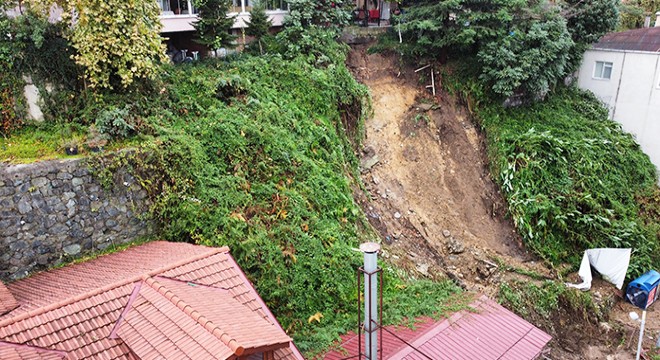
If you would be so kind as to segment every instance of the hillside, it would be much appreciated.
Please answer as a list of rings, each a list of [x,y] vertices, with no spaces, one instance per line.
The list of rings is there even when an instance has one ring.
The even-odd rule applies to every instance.
[[[418,75],[409,67],[401,67],[396,55],[368,54],[366,45],[356,45],[350,53],[348,63],[356,78],[369,87],[375,113],[365,122],[366,136],[361,156],[362,178],[368,191],[368,196],[358,196],[358,200],[373,227],[378,230],[384,243],[388,260],[424,277],[438,279],[449,278],[469,291],[488,294],[554,336],[550,356],[554,359],[600,359],[610,356],[627,360],[636,343],[628,339],[631,329],[625,318],[632,308],[624,303],[614,287],[598,278],[591,293],[583,293],[563,287],[563,280],[580,281],[567,263],[554,268],[527,248],[508,214],[507,203],[491,178],[485,133],[466,103],[459,101],[455,95],[442,91],[435,98],[422,89],[428,79]]]

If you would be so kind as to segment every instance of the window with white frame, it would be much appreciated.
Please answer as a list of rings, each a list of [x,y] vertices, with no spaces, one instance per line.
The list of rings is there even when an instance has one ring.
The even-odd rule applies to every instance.
[[[612,73],[613,63],[611,62],[600,61],[596,61],[594,69],[594,72],[593,77],[596,79],[604,79],[609,80],[611,77]]]

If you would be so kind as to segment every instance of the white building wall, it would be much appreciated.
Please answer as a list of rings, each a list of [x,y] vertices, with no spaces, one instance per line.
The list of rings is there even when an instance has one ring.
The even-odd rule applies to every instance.
[[[194,14],[190,15],[177,15],[171,14],[169,15],[161,15],[160,18],[163,25],[161,32],[164,33],[180,32],[185,31],[195,31],[193,24],[197,21],[198,17]],[[284,18],[289,12],[285,10],[267,10],[266,13],[274,26],[282,26]],[[234,29],[239,29],[247,27],[246,20],[249,20],[250,16],[250,12],[241,12],[239,13],[231,13],[227,15],[235,17]]]
[[[583,89],[590,90],[605,103],[609,110],[610,117],[621,124],[624,130],[634,135],[644,152],[648,155],[656,167],[660,169],[660,53],[624,51],[608,51],[592,49],[586,52],[579,72],[578,85]],[[593,75],[596,61],[605,61],[613,63],[612,75],[610,80],[595,79]]]
[[[585,53],[579,73],[578,78],[578,87],[592,91],[598,98],[602,100],[609,110],[610,117],[611,117],[615,106],[617,92],[624,61],[624,53],[620,52],[609,52],[590,50]],[[603,79],[598,79],[594,78],[595,65],[597,61],[613,62],[612,75],[609,80]]]

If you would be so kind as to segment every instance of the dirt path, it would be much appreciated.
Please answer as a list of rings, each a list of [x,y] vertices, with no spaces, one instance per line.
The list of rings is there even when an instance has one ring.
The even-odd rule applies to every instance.
[[[471,122],[465,109],[444,93],[434,97],[424,91],[424,85],[418,83],[419,76],[410,69],[401,69],[393,56],[367,55],[367,45],[353,46],[348,63],[355,76],[370,89],[374,108],[373,116],[366,122],[366,138],[361,158],[362,178],[369,194],[355,194],[370,222],[380,233],[384,241],[384,256],[394,263],[428,278],[451,278],[467,290],[495,296],[502,281],[514,279],[532,280],[514,271],[502,271],[503,265],[533,272],[549,279],[553,278],[552,272],[525,251],[510,221],[505,218],[505,205],[487,170],[483,140]],[[545,358],[561,359],[631,359],[631,349],[636,346],[628,339],[634,330],[624,319],[629,307],[619,301],[612,318],[617,321],[583,331],[578,323],[565,328],[566,339],[551,343],[552,351]],[[611,292],[611,285],[596,283],[593,291]],[[560,325],[566,320],[556,319]]]

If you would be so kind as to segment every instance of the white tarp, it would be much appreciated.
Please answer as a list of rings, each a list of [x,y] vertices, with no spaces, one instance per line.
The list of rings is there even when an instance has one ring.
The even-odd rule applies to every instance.
[[[590,290],[592,279],[591,267],[598,271],[606,281],[613,283],[618,289],[622,289],[629,264],[630,259],[631,249],[603,248],[599,249],[590,249],[585,251],[578,274],[584,281],[580,284],[576,284],[566,283],[567,286],[583,290]]]

